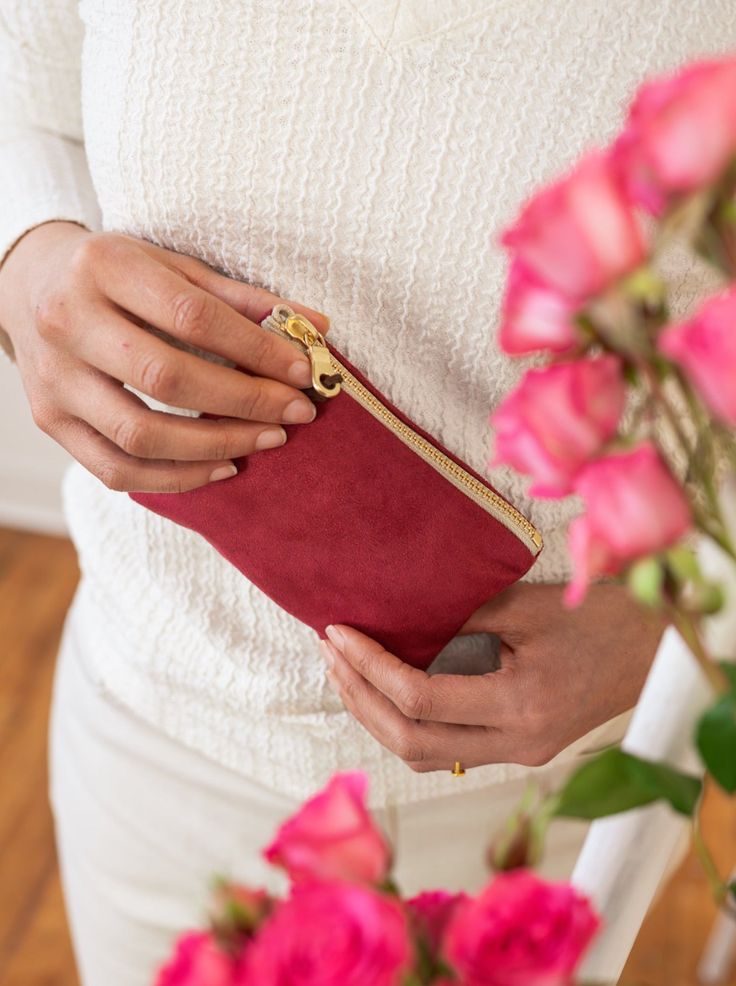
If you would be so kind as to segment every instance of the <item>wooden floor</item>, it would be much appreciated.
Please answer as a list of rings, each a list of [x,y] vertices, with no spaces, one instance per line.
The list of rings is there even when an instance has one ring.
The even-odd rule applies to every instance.
[[[64,614],[71,600],[78,577],[74,549],[68,540],[0,530],[0,983],[4,986],[72,986],[77,983],[59,888],[46,793],[46,723],[54,661]]]
[[[54,662],[64,615],[79,577],[73,548],[67,540],[0,529],[0,986],[77,986],[57,873],[46,793],[46,722]],[[696,860],[688,858],[646,923],[622,982],[630,986],[695,986],[695,967],[715,913]],[[736,805],[713,796],[708,800],[706,830],[721,868],[736,864]],[[736,975],[728,986],[736,986]]]

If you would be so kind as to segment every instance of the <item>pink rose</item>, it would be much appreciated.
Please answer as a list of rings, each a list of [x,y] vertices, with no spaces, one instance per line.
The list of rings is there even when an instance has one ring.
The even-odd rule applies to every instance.
[[[503,234],[502,241],[528,269],[548,285],[572,301],[583,302],[600,293],[624,275],[639,267],[645,258],[644,240],[624,191],[623,184],[608,154],[595,152],[583,159],[571,174],[543,190],[526,205],[515,225]]]
[[[662,352],[679,364],[715,414],[728,424],[736,427],[736,287],[732,287],[727,291],[706,302],[693,319],[685,323],[667,328],[660,336],[658,345]]]
[[[263,986],[398,986],[411,965],[412,955],[406,916],[398,900],[361,885],[335,882],[331,883],[302,883],[294,886],[291,897],[275,911],[273,916],[265,925],[248,953],[247,982]]]
[[[632,450],[609,455],[592,462],[582,469],[575,483],[575,489],[586,501],[586,513],[572,522],[569,531],[569,545],[575,573],[564,597],[568,605],[577,605],[584,596],[588,582],[597,575],[618,573],[629,562],[664,549],[679,540],[689,528],[691,519],[690,508],[683,492],[652,444],[645,442]]]
[[[442,890],[423,892],[406,902],[410,922],[414,935],[423,941],[433,956],[440,951],[445,931],[458,906],[469,899],[465,893],[452,894]]]
[[[570,492],[575,477],[582,467],[616,432],[626,396],[618,357],[607,355],[602,357],[557,364],[527,372],[521,383],[492,415],[490,420],[496,436],[496,457],[492,465],[504,463],[534,478],[531,494],[540,497],[562,497]]]
[[[547,286],[518,260],[514,260],[511,265],[506,293],[503,305],[499,342],[502,349],[511,356],[541,350],[546,350],[557,353],[569,350],[576,343],[577,329],[574,323],[574,317],[579,305]]]
[[[459,907],[448,929],[446,939],[446,955],[465,986],[555,986],[568,982],[599,925],[599,921],[587,900],[570,885],[545,883],[529,870],[515,870],[497,876],[478,896]]]
[[[233,956],[219,947],[212,935],[206,932],[189,932],[178,939],[173,957],[160,969],[156,981],[156,986],[245,986],[243,975],[243,953]]]
[[[736,57],[722,60],[697,63],[672,76],[651,81],[640,89],[630,109],[625,130],[614,146],[614,159],[624,178],[630,197],[655,215],[661,213],[673,198],[688,193],[718,180],[736,153]]]
[[[263,853],[268,861],[285,869],[293,880],[314,879],[343,879],[379,884],[386,878],[391,860],[390,848],[367,810],[365,803],[368,780],[363,772],[351,772],[334,775],[323,790],[304,804],[298,812],[281,826],[274,841]]]

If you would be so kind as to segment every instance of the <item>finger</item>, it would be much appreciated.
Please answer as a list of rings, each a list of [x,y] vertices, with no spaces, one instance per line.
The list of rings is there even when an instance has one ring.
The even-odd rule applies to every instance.
[[[511,704],[509,695],[514,669],[508,665],[495,672],[484,675],[458,675],[442,674],[430,675],[412,667],[387,651],[378,643],[356,629],[341,624],[327,630],[328,636],[355,671],[381,692],[408,718],[428,721],[472,725],[485,722],[503,729],[508,723]],[[334,628],[342,633],[343,645],[333,637]]]
[[[451,769],[457,759],[465,766],[474,766],[493,762],[500,741],[496,731],[485,727],[422,722],[407,718],[388,699],[357,673],[345,659],[335,650],[332,666],[328,672],[328,678],[348,710],[377,741],[417,771]]]
[[[308,318],[325,336],[330,330],[330,319],[325,314],[291,299],[285,299],[267,290],[221,274],[197,258],[175,253],[160,247],[152,247],[161,261],[179,272],[193,283],[216,296],[251,321],[258,324],[269,314],[275,305],[285,303]]]
[[[64,416],[46,431],[79,462],[111,490],[131,492],[183,492],[220,480],[211,478],[216,471],[224,472],[229,465],[237,473],[236,465],[223,461],[177,462],[167,459],[146,459],[128,455],[85,421]]]
[[[113,379],[95,370],[89,369],[83,380],[67,377],[57,388],[56,397],[67,413],[87,422],[97,431],[129,455],[145,458],[164,458],[182,461],[207,461],[238,458],[263,449],[277,447],[286,441],[286,431],[279,426],[248,422],[233,418],[213,419],[196,418],[150,409],[144,401]]]
[[[281,382],[248,375],[238,370],[222,366],[190,353],[179,350],[134,324],[114,309],[101,306],[88,316],[97,324],[76,327],[74,351],[77,358],[94,366],[110,376],[167,405],[207,412],[223,416],[266,422],[296,423],[312,420],[316,407],[305,395]]]
[[[311,376],[308,358],[292,343],[254,323],[212,293],[203,289],[172,267],[158,261],[146,250],[119,238],[90,240],[88,249],[97,251],[97,255],[90,263],[90,269],[94,271],[99,289],[115,304],[147,323],[192,346],[224,357],[253,373],[299,387],[309,387]],[[254,301],[247,301],[248,308],[263,318],[270,310],[257,309]]]

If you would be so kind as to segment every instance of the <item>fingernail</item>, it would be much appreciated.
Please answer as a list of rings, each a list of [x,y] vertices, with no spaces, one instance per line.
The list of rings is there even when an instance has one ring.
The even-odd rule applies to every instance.
[[[284,429],[280,427],[265,429],[258,434],[255,441],[255,449],[260,450],[277,447],[285,443],[287,435]]]
[[[320,640],[320,645],[322,650],[322,654],[328,667],[330,670],[334,667],[336,656],[334,649],[328,640]]]
[[[320,312],[317,313],[324,319],[327,324],[327,329],[331,328],[330,327],[331,321],[330,323],[330,318],[327,314]]]
[[[209,477],[209,481],[212,482],[225,479],[230,478],[237,474],[238,470],[234,463],[230,463],[230,464],[219,466],[213,470]]]
[[[343,633],[333,625],[326,626],[326,633],[328,637],[335,645],[340,650],[344,649],[345,643],[345,638]]]
[[[305,423],[313,420],[316,415],[316,405],[307,399],[296,399],[286,406],[283,415],[283,420],[287,423]]]
[[[297,360],[291,364],[288,374],[289,381],[300,387],[306,387],[310,386],[312,382],[311,365],[307,360]]]

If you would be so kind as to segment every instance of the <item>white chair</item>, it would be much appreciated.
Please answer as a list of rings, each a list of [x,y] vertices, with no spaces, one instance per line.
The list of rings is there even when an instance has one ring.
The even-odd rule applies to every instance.
[[[595,821],[591,826],[572,877],[573,882],[593,900],[605,923],[580,972],[580,982],[617,983],[646,914],[659,889],[681,857],[688,843],[690,821],[661,803]],[[700,714],[712,699],[712,692],[699,668],[676,632],[670,627],[665,634],[622,745],[626,751],[652,760],[661,760],[692,774],[702,774],[702,766],[692,747],[694,726]],[[722,965],[724,951],[721,947],[718,958]]]
[[[728,980],[736,967],[736,909],[732,909],[731,913],[719,913],[698,967],[698,980],[705,986],[718,986]],[[731,882],[736,881],[736,868],[730,878]],[[732,905],[736,908],[736,901]]]

